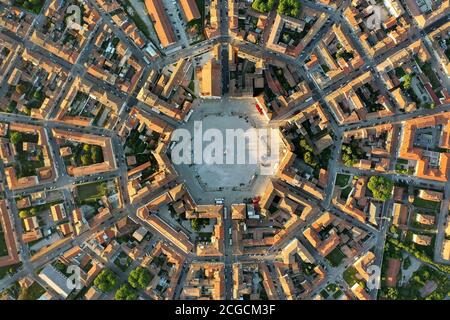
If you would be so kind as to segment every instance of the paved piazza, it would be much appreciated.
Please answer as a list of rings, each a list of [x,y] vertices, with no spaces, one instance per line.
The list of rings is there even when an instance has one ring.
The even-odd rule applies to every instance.
[[[201,203],[207,203],[218,197],[223,197],[232,204],[234,200],[242,199],[242,196],[251,197],[262,192],[261,188],[265,186],[270,175],[260,173],[260,162],[253,164],[249,163],[249,154],[257,148],[256,143],[246,142],[246,159],[245,164],[195,164],[189,165],[183,164],[175,165],[176,170],[188,186],[193,196]],[[245,131],[249,129],[269,129],[268,125],[259,114],[255,106],[255,100],[250,98],[226,98],[219,100],[203,100],[195,109],[188,122],[182,124],[177,128],[187,129],[194,138],[195,124],[201,121],[203,134],[207,129],[219,129],[224,138],[224,163],[227,151],[225,138],[227,129],[241,129]],[[203,150],[210,143],[203,142]],[[234,145],[237,150],[236,140]],[[275,162],[272,166],[276,166]]]

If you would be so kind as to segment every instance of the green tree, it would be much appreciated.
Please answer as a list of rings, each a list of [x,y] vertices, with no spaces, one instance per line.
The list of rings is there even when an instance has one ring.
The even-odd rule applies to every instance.
[[[31,216],[35,216],[38,212],[38,210],[34,207],[30,209],[30,214]]]
[[[296,0],[280,0],[277,10],[278,13],[281,14],[296,18],[300,15],[301,4],[300,1]]]
[[[317,167],[318,163],[317,162],[314,158],[311,152],[307,151],[309,152],[304,153],[304,162],[308,165],[314,168]]]
[[[303,139],[300,139],[299,143],[300,147],[305,151],[303,152],[310,151],[308,152],[313,152],[313,149],[306,140],[307,139],[301,138]]]
[[[390,179],[383,177],[372,176],[370,178],[367,186],[372,193],[375,199],[379,200],[384,201],[388,200],[391,196],[393,188],[393,183]]]
[[[104,292],[109,292],[116,286],[117,282],[117,277],[112,271],[108,269],[103,269],[100,273],[95,279],[94,281],[94,285],[99,289]]]
[[[23,137],[21,133],[19,132],[12,132],[10,136],[10,142],[14,144],[20,143],[22,141]]]
[[[28,0],[30,3],[31,4],[34,6],[38,6],[41,2],[43,0]]]
[[[383,177],[372,176],[369,180],[368,184],[368,188],[373,192],[371,193],[378,194],[375,196],[381,199],[379,200],[387,200],[389,197],[392,191],[393,186],[393,182],[390,179]]]
[[[7,107],[6,111],[9,113],[15,112],[13,111],[16,109],[17,103],[18,102],[16,102],[12,100],[13,101],[10,101]]]
[[[387,288],[386,293],[386,298],[388,298],[390,300],[397,300],[398,298],[398,290],[395,288],[393,288],[389,287],[391,288]]]
[[[99,163],[103,161],[103,160],[102,148],[99,146],[94,145],[96,146],[92,146],[91,151],[91,158],[93,163]]]
[[[200,231],[202,225],[201,224],[199,219],[197,218],[195,218],[191,220],[191,226],[193,230],[197,232]]]
[[[91,164],[92,164],[92,160],[90,155],[86,154],[83,154],[80,159],[81,159],[81,162],[83,166],[87,166]]]
[[[101,183],[101,184],[97,186],[97,190],[100,196],[106,196],[107,194],[107,184],[105,182]]]
[[[22,219],[24,219],[28,217],[29,216],[29,212],[26,210],[20,210],[19,213],[19,217]]]
[[[151,276],[149,271],[145,268],[141,267],[137,267],[137,268],[131,271],[128,278],[128,281],[131,286],[136,289],[138,288],[142,289],[146,288],[149,284],[151,280]]]
[[[37,100],[42,100],[43,96],[43,95],[42,91],[38,90],[36,90],[33,95],[33,97]]]
[[[406,74],[408,75],[403,76],[403,81],[402,85],[404,89],[409,89],[411,86],[412,79],[412,75],[410,74]]]
[[[126,284],[124,284],[116,291],[115,296],[115,300],[135,300],[138,298],[138,294],[131,288]]]
[[[83,148],[83,152],[88,153],[92,152],[91,151],[91,145],[87,144],[84,144],[82,150]]]
[[[252,8],[257,11],[262,12],[264,13],[269,11],[272,10],[273,7],[275,3],[275,0],[254,0],[252,4]]]

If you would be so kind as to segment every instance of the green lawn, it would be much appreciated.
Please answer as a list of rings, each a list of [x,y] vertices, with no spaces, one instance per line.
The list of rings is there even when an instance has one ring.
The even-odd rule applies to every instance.
[[[41,10],[45,2],[44,0],[33,1],[27,0],[16,0],[12,3],[17,6],[32,12],[36,14],[38,14]]]
[[[348,183],[350,176],[350,175],[341,174],[337,174],[336,179],[336,180],[335,184],[340,187],[345,187]]]
[[[339,248],[335,248],[331,253],[327,255],[326,259],[335,267],[339,266],[343,259],[346,257]]]
[[[347,187],[341,191],[341,198],[343,199],[347,199],[349,195],[353,188],[351,187],[353,186],[349,186]]]
[[[203,233],[204,232],[199,232],[198,235],[200,239],[198,240],[203,241],[208,241],[208,243],[211,239],[212,233],[207,233],[209,232]]]
[[[36,300],[45,293],[45,289],[40,285],[36,282],[34,282],[28,289],[27,296],[26,294],[27,299],[25,300]]]
[[[36,300],[45,293],[45,289],[39,284],[40,283],[34,282],[28,289],[22,290],[19,296],[19,300]]]
[[[100,190],[105,183],[103,182],[93,182],[95,183],[84,184],[77,186],[78,197],[78,201],[95,201],[99,199],[103,196],[103,194],[102,190]]]
[[[432,86],[435,90],[441,86],[441,85],[437,77],[436,78],[436,74],[431,65],[431,63],[427,62],[420,66],[421,69],[429,79]]]
[[[328,298],[329,296],[329,295],[326,290],[323,290],[320,292],[321,294],[324,298]]]
[[[357,271],[353,266],[351,266],[343,273],[343,277],[344,279],[351,288],[355,283],[359,283],[361,286],[365,287],[365,284],[363,280],[359,280],[357,277],[358,272]]]
[[[344,293],[339,289],[338,288],[334,294],[333,293],[333,298],[336,299],[337,299]]]
[[[334,299],[335,299],[339,298],[342,294],[342,292],[338,286],[334,283],[330,283],[325,289],[327,292],[331,294]]]
[[[0,257],[9,255],[8,254],[8,252],[4,235],[4,232],[2,231],[0,231]]]
[[[19,158],[16,166],[16,170],[18,177],[25,177],[32,176],[37,174],[37,169],[44,167],[44,161],[42,160],[38,161],[34,161],[28,160],[24,158]]]
[[[189,89],[193,92],[195,92],[195,84],[193,80],[191,80],[188,86]]]
[[[8,254],[6,244],[4,235],[3,228],[2,224],[0,222],[0,257]]]
[[[438,202],[426,200],[418,197],[417,196],[414,200],[413,205],[417,207],[434,210],[439,210],[441,202]]]

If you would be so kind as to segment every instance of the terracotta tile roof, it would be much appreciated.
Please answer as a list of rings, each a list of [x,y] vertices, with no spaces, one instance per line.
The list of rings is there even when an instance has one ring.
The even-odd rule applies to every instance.
[[[165,48],[172,44],[176,42],[176,37],[174,32],[170,21],[166,13],[163,5],[162,0],[145,0],[145,4],[149,14],[153,22],[154,26],[162,47]]]

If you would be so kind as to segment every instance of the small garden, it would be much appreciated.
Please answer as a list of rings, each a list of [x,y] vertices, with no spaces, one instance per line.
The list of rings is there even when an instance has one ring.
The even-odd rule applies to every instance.
[[[350,175],[341,174],[337,174],[336,178],[335,183],[337,186],[342,188],[347,186],[350,178]]]
[[[330,262],[333,267],[336,267],[340,265],[341,263],[346,257],[339,248],[336,248],[326,256],[326,259]]]
[[[124,272],[129,268],[132,262],[132,259],[126,254],[122,251],[121,251],[114,261],[114,264],[120,269]]]
[[[91,183],[78,185],[76,188],[78,196],[77,199],[77,203],[82,204],[90,204],[99,201],[103,196],[107,196],[108,192],[107,183],[102,181],[98,182]]]
[[[419,197],[415,197],[413,204],[416,207],[425,209],[429,209],[435,211],[439,210],[441,203],[442,202],[436,201],[432,201],[423,199]]]
[[[35,14],[38,14],[41,10],[46,1],[42,0],[14,0],[13,2],[15,6],[17,6],[29,11]]]

